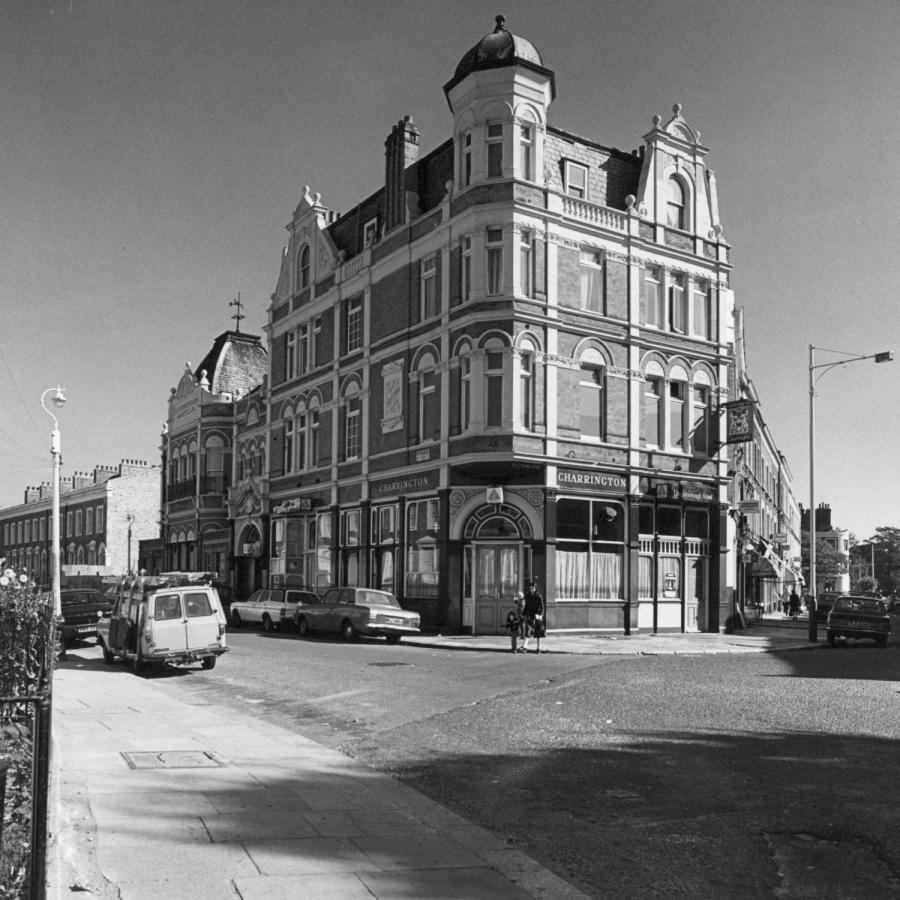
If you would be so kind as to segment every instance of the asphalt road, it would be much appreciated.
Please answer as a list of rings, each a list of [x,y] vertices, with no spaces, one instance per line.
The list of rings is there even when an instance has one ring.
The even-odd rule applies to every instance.
[[[231,650],[214,672],[157,676],[158,686],[202,702],[233,704],[336,748],[395,776],[506,838],[597,898],[900,898],[900,778],[900,650],[895,643],[884,650],[865,645],[774,654],[637,657],[534,656],[387,646],[383,641],[342,642],[245,631],[229,634]]]

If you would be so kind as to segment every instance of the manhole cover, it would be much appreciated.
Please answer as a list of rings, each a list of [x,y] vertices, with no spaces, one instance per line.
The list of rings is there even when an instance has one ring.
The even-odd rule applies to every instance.
[[[214,755],[206,751],[151,751],[147,752],[120,752],[130,769],[171,769],[224,767],[224,763],[220,762]]]
[[[405,667],[412,666],[412,663],[404,662],[374,662],[367,665],[377,667]]]

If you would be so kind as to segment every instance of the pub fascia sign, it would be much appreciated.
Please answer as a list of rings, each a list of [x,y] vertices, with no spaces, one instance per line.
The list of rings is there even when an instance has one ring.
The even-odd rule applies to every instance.
[[[608,473],[563,469],[557,472],[557,486],[584,490],[593,489],[623,493],[627,491],[628,482],[625,476]]]

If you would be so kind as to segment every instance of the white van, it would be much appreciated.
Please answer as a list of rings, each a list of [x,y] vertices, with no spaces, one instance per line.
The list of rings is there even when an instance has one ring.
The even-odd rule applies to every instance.
[[[225,632],[226,621],[217,590],[209,582],[190,574],[168,573],[164,576],[127,578],[122,581],[111,615],[98,622],[98,642],[102,648],[104,661],[110,665],[118,658],[130,661],[137,674],[149,665],[184,665],[199,662],[204,669],[213,669],[220,655],[227,651]]]

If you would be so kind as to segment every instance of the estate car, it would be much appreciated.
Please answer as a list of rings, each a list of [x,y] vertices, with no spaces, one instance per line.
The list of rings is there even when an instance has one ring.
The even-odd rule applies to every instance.
[[[246,624],[261,626],[267,632],[293,625],[295,620],[295,611],[300,603],[317,603],[318,597],[314,592],[294,589],[262,589],[254,592],[247,601],[232,601],[229,614],[231,623],[237,629]]]

